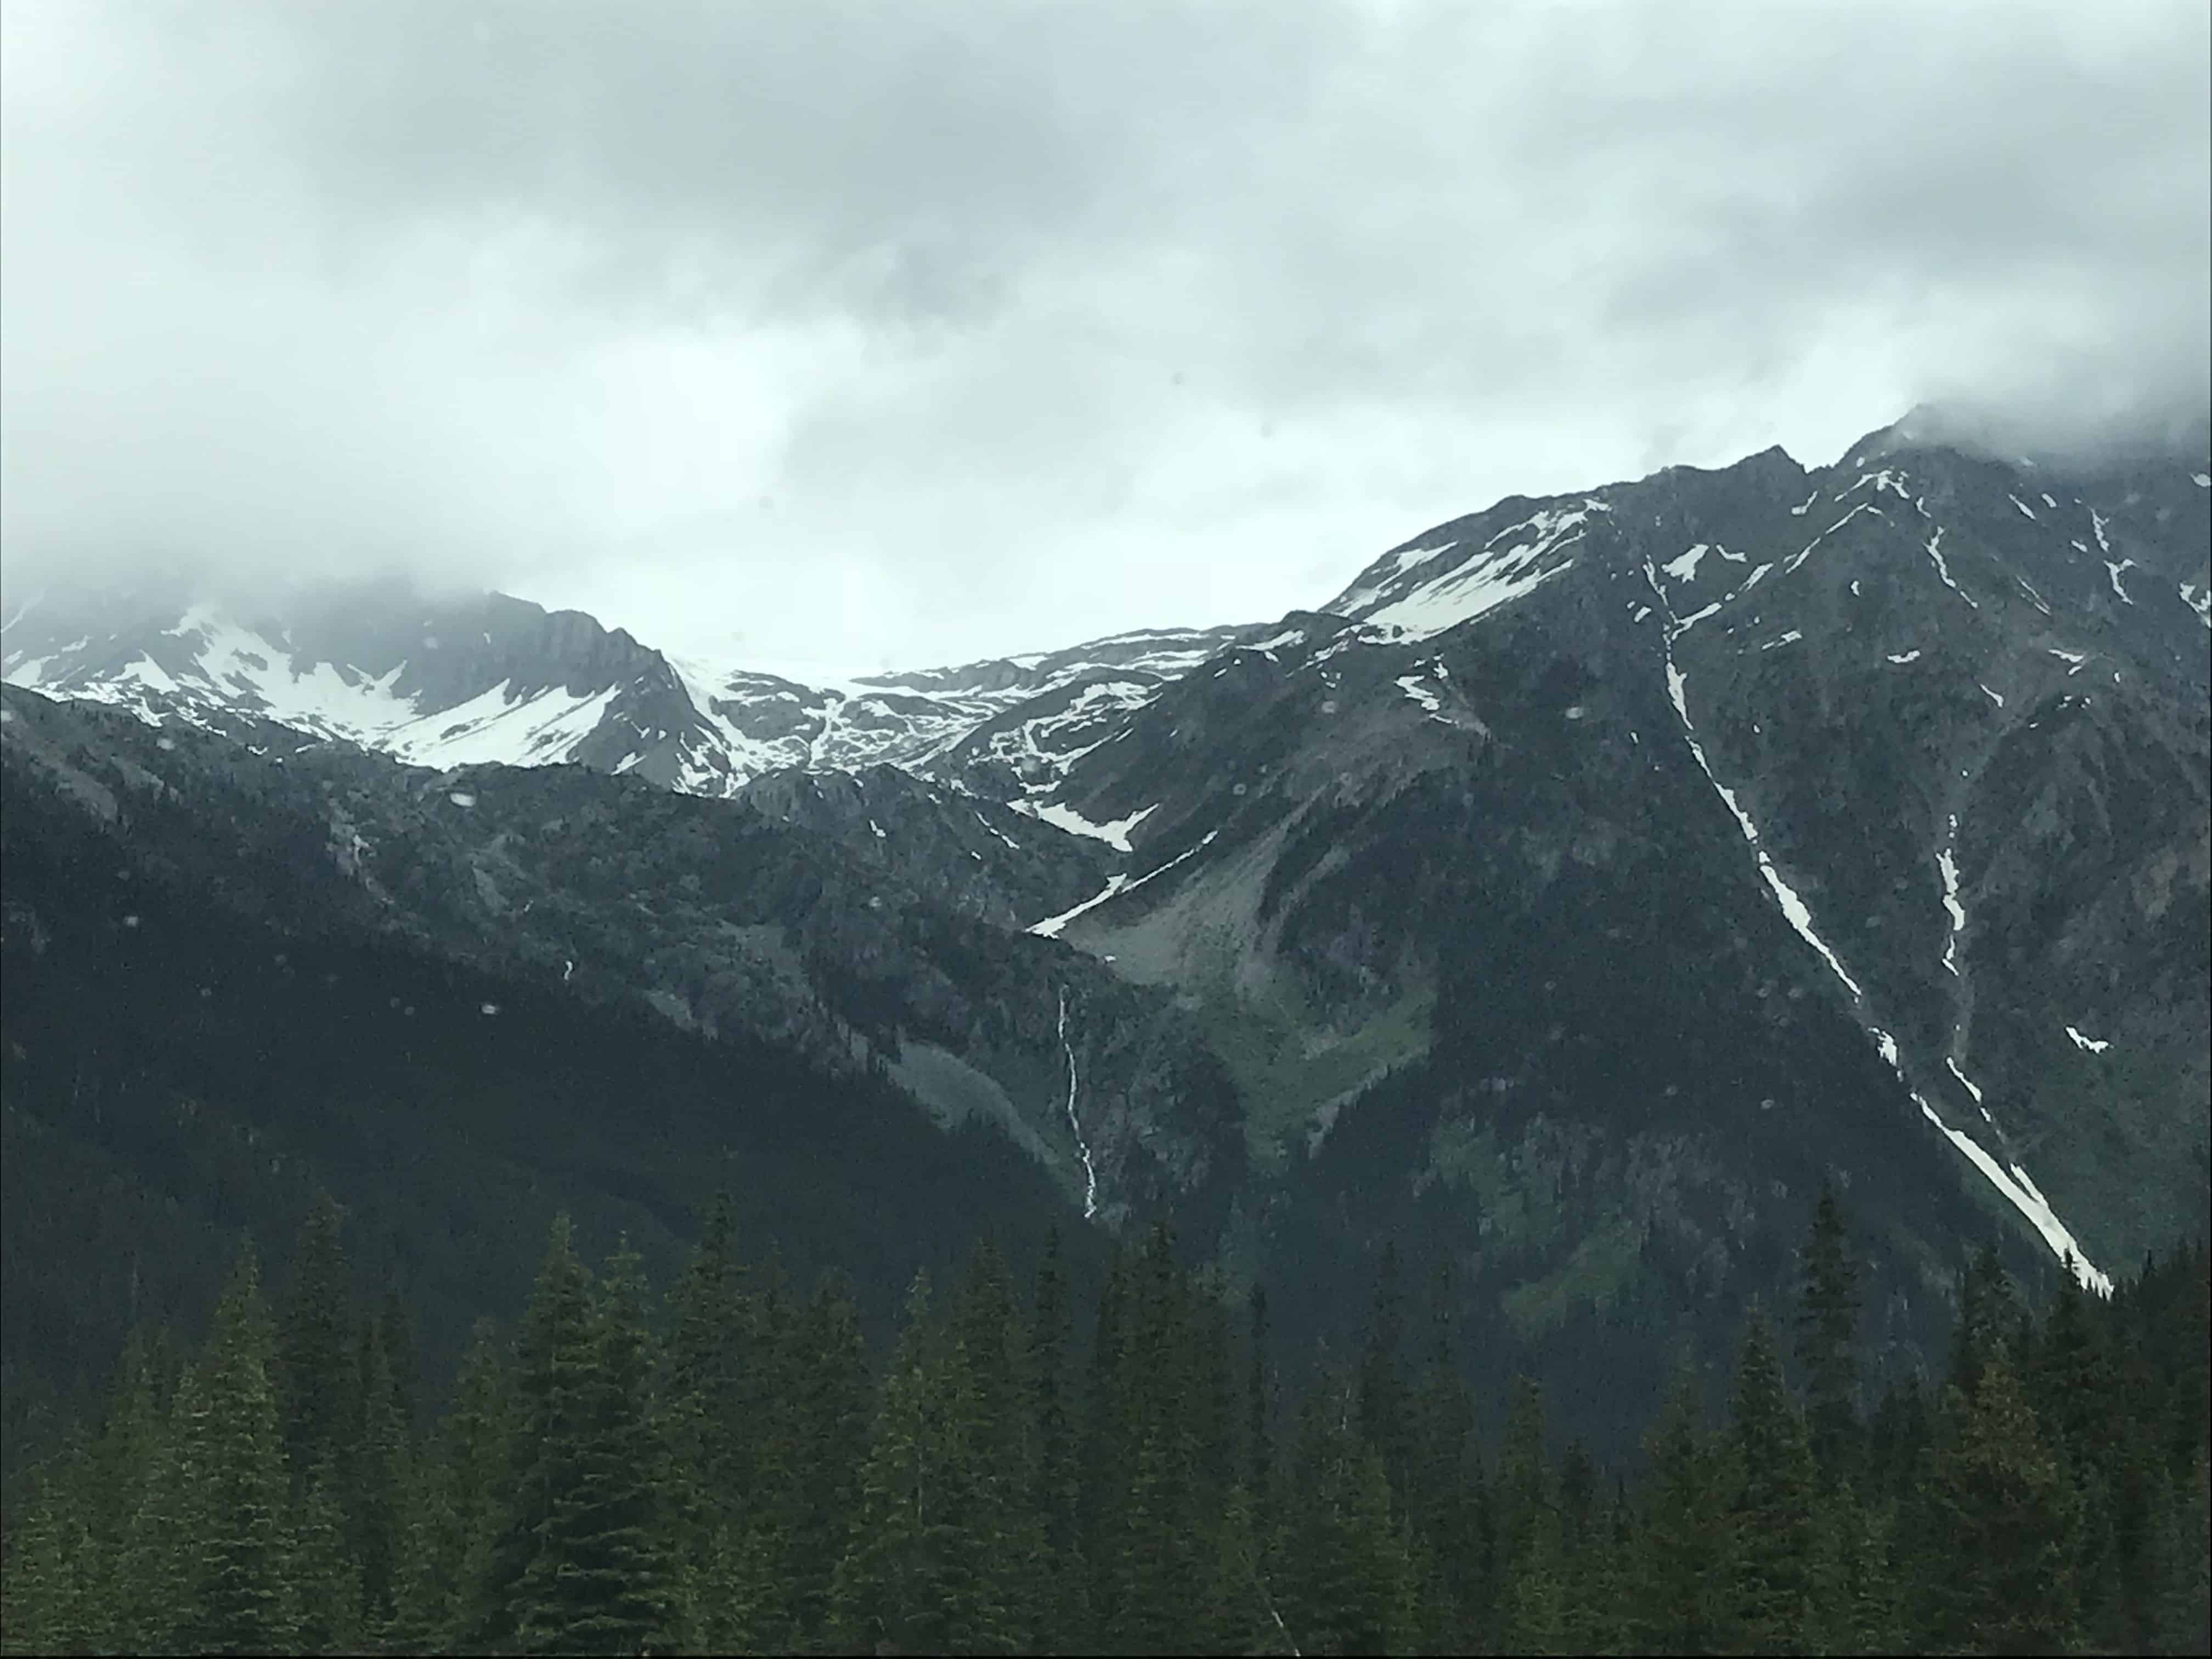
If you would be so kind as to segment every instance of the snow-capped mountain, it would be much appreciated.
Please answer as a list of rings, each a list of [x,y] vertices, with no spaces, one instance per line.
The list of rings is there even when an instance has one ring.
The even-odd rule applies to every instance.
[[[1060,651],[813,687],[741,667],[665,654],[578,611],[553,611],[499,593],[434,600],[398,588],[362,588],[249,605],[138,591],[40,594],[13,606],[0,630],[0,673],[9,684],[121,707],[149,720],[174,716],[215,731],[240,731],[241,720],[270,720],[320,738],[345,739],[422,766],[580,763],[692,793],[723,797],[777,769],[850,770],[888,764],[944,776],[995,799],[1047,792],[1105,721],[1133,708],[1241,630],[1229,628],[1133,633]]]
[[[433,601],[392,587],[301,594],[276,611],[152,592],[40,594],[12,608],[0,633],[0,670],[9,683],[123,708],[149,721],[173,717],[221,732],[240,719],[274,720],[319,738],[345,739],[435,769],[490,763],[534,764],[574,762],[672,784],[705,745],[679,679],[659,653],[579,612],[555,612],[498,594]]]
[[[1135,631],[1060,650],[948,667],[861,677],[841,686],[811,688],[747,671],[678,658],[676,665],[693,704],[719,732],[726,750],[753,772],[788,766],[848,770],[884,763],[955,781],[976,793],[1006,799],[1049,792],[1072,761],[1115,716],[1143,704],[1158,688],[1251,629],[1224,628]],[[678,781],[693,793],[716,793]]]
[[[212,605],[33,603],[0,635],[9,682],[272,744],[272,720],[441,769],[567,762],[659,786],[447,828],[460,933],[515,931],[534,959],[566,963],[601,934],[577,872],[653,867],[701,892],[622,920],[623,968],[690,1022],[839,1019],[860,1028],[933,1113],[988,1109],[1073,1193],[1107,1182],[1106,1214],[1133,1217],[1126,1192],[1236,1188],[1218,1152],[1169,1155],[1133,1184],[1141,1148],[1212,1146],[1147,1054],[1169,1053],[1208,1103],[1234,1094],[1249,1164],[1218,1248],[1292,1271],[1413,1231],[1471,1275],[1466,1293],[1535,1341],[1658,1301],[1686,1310],[1757,1289],[1778,1218],[1831,1180],[1881,1221],[1885,1328],[1904,1344],[1961,1237],[1999,1222],[2092,1285],[2201,1218],[2211,1175],[2212,471],[2201,456],[2088,472],[1967,454],[1903,424],[1809,471],[1780,451],[1544,500],[1510,498],[1390,550],[1319,609],[1249,626],[1127,635],[1059,652],[817,686],[664,655],[589,618],[498,597],[451,602],[356,595],[261,621]],[[779,830],[772,894],[730,910],[714,836],[645,809],[667,792],[723,798]],[[1102,1024],[1103,991],[1057,1001],[1035,964],[1079,961],[1151,1000],[1144,1024]],[[1110,1130],[1073,1121],[1074,1073],[1117,1081]],[[380,809],[387,850],[428,831],[398,806]]]
[[[1465,1136],[1498,1135],[1500,1156],[1556,1158],[1562,1130],[1632,1109],[1647,1138],[1678,1133],[1819,1141],[1875,1110],[1898,1146],[1926,1144],[2091,1282],[2202,1212],[2212,1035],[2208,1030],[2207,474],[2202,459],[2080,477],[1920,444],[1891,428],[1815,471],[1774,450],[1714,474],[1680,469],[1562,499],[1505,501],[1393,549],[1328,605],[1183,678],[1075,763],[1056,799],[1086,820],[1128,823],[1133,859],[1054,933],[1214,1005],[1249,1097],[1268,1101],[1266,1152],[1322,1146],[1384,1076],[1429,1068],[1430,1143],[1409,1169],[1441,1180]]]

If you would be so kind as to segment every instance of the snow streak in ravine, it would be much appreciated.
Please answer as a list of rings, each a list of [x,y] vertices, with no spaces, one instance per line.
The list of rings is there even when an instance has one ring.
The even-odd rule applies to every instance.
[[[1085,1220],[1095,1218],[1097,1207],[1097,1182],[1091,1152],[1082,1131],[1077,1112],[1078,1074],[1075,1056],[1066,1034],[1067,1012],[1065,989],[1059,993],[1058,1012],[1058,1032],[1067,1063],[1068,1091],[1065,1109],[1085,1173]]]
[[[1814,927],[1809,908],[1784,878],[1762,844],[1757,827],[1735,795],[1715,774],[1689,715],[1684,677],[1674,659],[1672,645],[1698,617],[1677,622],[1653,564],[1647,562],[1643,570],[1667,620],[1661,634],[1668,689],[1692,757],[1735,819],[1753,855],[1759,871],[1791,927],[1816,951],[1848,994],[1855,1013],[1926,1119],[2017,1209],[2084,1286],[2108,1297],[2112,1292],[2112,1280],[2087,1261],[2075,1237],[2017,1162],[2007,1169],[1966,1133],[1950,1127],[1906,1075],[1895,1039],[1868,1018],[1868,995]],[[1957,906],[1954,864],[1945,870],[1947,902],[1953,910],[1954,935],[1964,923],[1963,908]],[[1959,1071],[1954,1056],[1949,1067],[1980,1103],[1978,1090]],[[1953,953],[1947,949],[1945,966],[1956,972]]]

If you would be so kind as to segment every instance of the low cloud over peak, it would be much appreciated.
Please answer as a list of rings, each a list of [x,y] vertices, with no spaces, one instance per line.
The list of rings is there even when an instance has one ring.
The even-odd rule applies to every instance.
[[[863,5],[242,3],[184,8],[20,0],[0,20],[0,520],[12,586],[35,568],[176,560],[220,570],[397,569],[504,585],[674,640],[875,665],[975,658],[1120,625],[1276,614],[1332,590],[1383,545],[1483,501],[1786,446],[1820,458],[1919,401],[1973,409],[2033,447],[2090,447],[2201,419],[2208,402],[2208,32],[2201,3],[1988,8],[1395,4]]]

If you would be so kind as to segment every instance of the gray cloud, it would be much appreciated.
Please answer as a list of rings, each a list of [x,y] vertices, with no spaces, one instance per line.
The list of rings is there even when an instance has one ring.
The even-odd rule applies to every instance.
[[[1296,3],[608,5],[596,0],[147,6],[18,0],[0,15],[0,534],[11,586],[46,569],[167,559],[237,573],[394,567],[586,605],[650,638],[851,668],[1024,648],[1141,623],[1262,616],[1323,596],[1383,544],[1504,493],[1557,489],[1784,443],[1817,459],[1916,403],[1942,399],[2055,447],[2202,417],[2212,348],[2207,10],[2195,1],[2132,6]]]

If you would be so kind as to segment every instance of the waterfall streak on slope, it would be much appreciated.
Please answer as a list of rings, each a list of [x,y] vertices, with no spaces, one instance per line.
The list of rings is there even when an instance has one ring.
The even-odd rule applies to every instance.
[[[1067,1062],[1068,1091],[1066,1105],[1066,1115],[1085,1173],[1085,1220],[1094,1219],[1097,1208],[1097,1180],[1091,1150],[1083,1134],[1077,1112],[1078,1074],[1074,1054],[1066,1035],[1066,1000],[1064,988],[1059,993],[1058,1016],[1058,1032]]]

